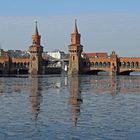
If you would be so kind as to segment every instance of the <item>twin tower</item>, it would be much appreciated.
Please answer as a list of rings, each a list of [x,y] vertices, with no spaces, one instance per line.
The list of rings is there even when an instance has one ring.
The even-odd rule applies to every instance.
[[[81,54],[83,50],[83,46],[81,44],[81,39],[80,41],[81,36],[78,32],[78,30],[76,21],[75,19],[75,23],[74,28],[71,34],[71,36],[70,45],[68,45],[69,57],[69,61],[68,74],[71,75],[75,75],[80,73],[81,67]],[[32,36],[32,44],[29,48],[30,55],[29,72],[29,73],[34,75],[37,74],[43,74],[44,65],[44,61],[42,57],[43,49],[40,42],[41,42],[41,36],[39,34],[37,26],[37,22],[36,21],[35,31]]]

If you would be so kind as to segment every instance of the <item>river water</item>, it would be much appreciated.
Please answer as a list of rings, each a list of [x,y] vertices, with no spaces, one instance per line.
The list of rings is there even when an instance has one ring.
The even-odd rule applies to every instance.
[[[114,77],[108,76],[92,76],[84,75],[77,77],[66,77],[59,75],[50,75],[46,76],[36,76],[32,77],[28,76],[12,77],[0,77],[0,140],[44,140],[114,140],[140,140],[140,76],[118,76]]]

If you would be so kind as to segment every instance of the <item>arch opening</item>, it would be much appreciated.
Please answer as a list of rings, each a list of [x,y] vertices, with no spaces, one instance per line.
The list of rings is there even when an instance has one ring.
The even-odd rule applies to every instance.
[[[123,75],[132,75],[130,74],[135,73],[137,72],[132,70],[130,71],[124,71],[118,74]]]
[[[109,75],[109,72],[108,71],[98,70],[92,70],[88,71],[84,74],[93,75]]]

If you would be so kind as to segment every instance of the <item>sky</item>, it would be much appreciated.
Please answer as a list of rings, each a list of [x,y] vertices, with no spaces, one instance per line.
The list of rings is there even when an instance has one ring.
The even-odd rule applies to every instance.
[[[140,0],[68,0],[5,0],[0,0],[0,47],[5,50],[11,49],[15,49],[28,50],[28,48],[31,44],[31,36],[34,30],[34,26],[36,19],[38,22],[38,26],[39,32],[41,36],[41,43],[44,47],[44,51],[52,51],[56,49],[59,49],[63,51],[68,52],[68,45],[70,42],[70,34],[72,31],[74,24],[74,20],[77,19],[77,22],[79,33],[81,33],[81,43],[84,47],[84,52],[106,52],[111,53],[114,49],[119,56],[133,57],[140,57]]]

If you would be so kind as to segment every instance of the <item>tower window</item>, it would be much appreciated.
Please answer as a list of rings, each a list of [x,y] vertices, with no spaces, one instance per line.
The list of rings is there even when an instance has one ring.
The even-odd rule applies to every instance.
[[[73,56],[73,62],[75,60],[75,56]]]
[[[37,59],[34,57],[31,59],[34,61]]]

